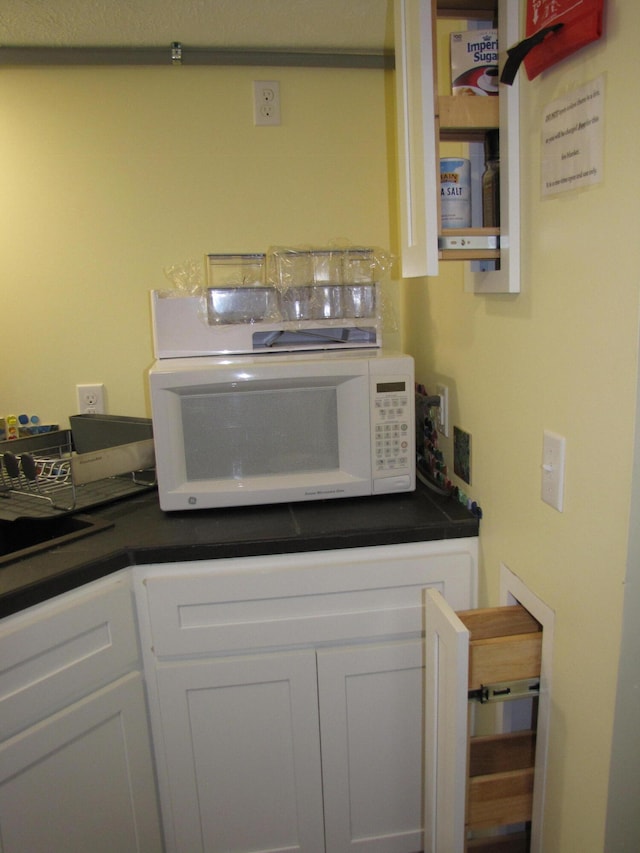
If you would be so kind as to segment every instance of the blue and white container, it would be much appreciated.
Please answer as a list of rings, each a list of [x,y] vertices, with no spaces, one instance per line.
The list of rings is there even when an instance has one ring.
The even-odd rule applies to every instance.
[[[469,159],[449,157],[440,159],[441,203],[441,225],[442,229],[453,228],[467,228],[471,226],[471,197],[470,174],[470,163]]]

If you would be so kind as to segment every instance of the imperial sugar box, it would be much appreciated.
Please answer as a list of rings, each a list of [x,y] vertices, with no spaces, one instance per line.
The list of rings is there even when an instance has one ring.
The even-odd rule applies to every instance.
[[[441,198],[441,222],[442,228],[466,228],[471,226],[470,162],[467,158],[441,158],[440,163]]]
[[[454,95],[498,95],[498,37],[495,28],[452,33],[450,45],[451,55],[452,91]]]

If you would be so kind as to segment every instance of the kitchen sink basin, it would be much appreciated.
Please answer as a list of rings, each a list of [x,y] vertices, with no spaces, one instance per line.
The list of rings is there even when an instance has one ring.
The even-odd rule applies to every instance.
[[[42,518],[19,518],[13,521],[0,521],[0,566],[17,559],[23,558],[45,550],[72,542],[80,538],[100,532],[113,526],[113,521],[99,520],[87,515],[62,515],[62,516]]]

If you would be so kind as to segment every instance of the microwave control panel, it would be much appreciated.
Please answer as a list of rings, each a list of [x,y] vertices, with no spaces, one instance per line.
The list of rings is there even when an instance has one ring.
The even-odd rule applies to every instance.
[[[373,412],[373,445],[374,475],[401,473],[405,472],[412,466],[412,414],[408,383],[404,380],[376,381]]]

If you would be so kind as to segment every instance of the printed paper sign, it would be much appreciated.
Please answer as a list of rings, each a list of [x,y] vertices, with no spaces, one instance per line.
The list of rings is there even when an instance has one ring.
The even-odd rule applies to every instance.
[[[599,183],[603,180],[604,98],[604,76],[549,104],[545,109],[543,117],[541,163],[542,195],[547,196]]]

